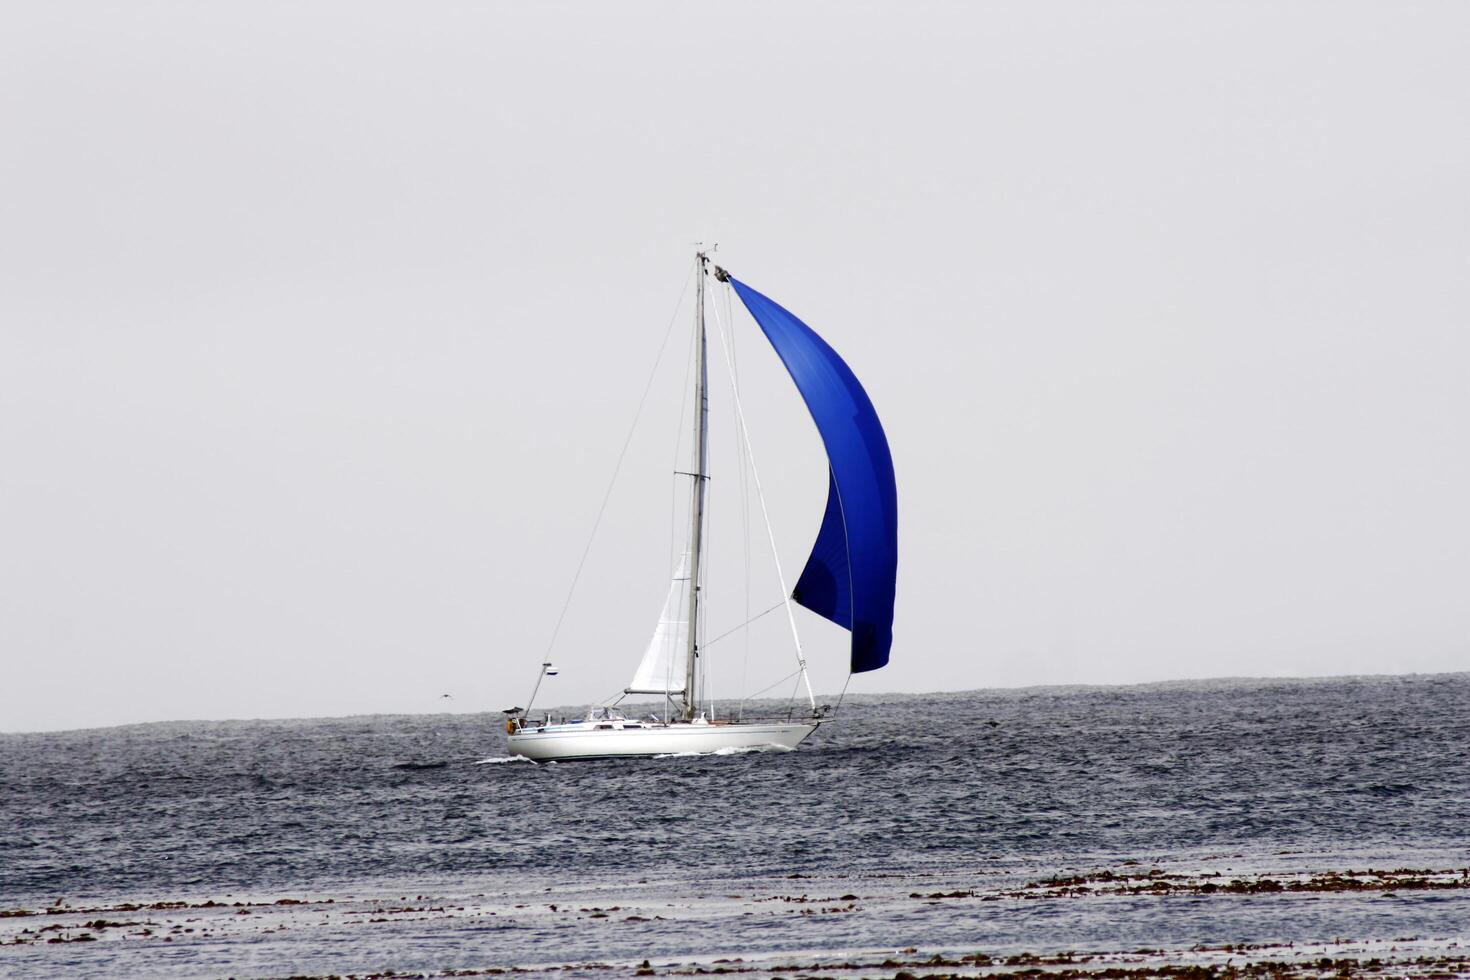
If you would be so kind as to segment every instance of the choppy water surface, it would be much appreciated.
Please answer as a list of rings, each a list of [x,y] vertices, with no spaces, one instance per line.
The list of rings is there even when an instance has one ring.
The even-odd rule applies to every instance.
[[[280,722],[178,723],[69,733],[0,736],[0,910],[39,912],[1,919],[0,974],[225,976],[427,971],[535,964],[682,962],[865,950],[1115,950],[1207,944],[1470,939],[1470,888],[1236,891],[1194,888],[1200,883],[1406,867],[1450,874],[1470,866],[1470,674],[1300,682],[1216,682],[1147,688],[976,693],[852,701],[797,752],[539,766],[521,762],[476,764],[505,754],[496,716],[393,717]],[[1071,896],[1044,892],[1043,879],[1103,873],[1177,875],[1180,889],[1103,888]],[[100,918],[92,941],[49,943],[42,938],[75,938]],[[148,909],[161,901],[217,906]]]

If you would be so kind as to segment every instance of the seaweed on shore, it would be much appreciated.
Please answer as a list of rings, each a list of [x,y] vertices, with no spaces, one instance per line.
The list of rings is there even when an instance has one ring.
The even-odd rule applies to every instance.
[[[1365,978],[1412,977],[1450,980],[1470,972],[1470,955],[1377,956],[1369,958],[1341,956],[1291,957],[1282,947],[1255,947],[1260,957],[1221,963],[1188,961],[1193,952],[1142,950],[1129,954],[1023,953],[1000,957],[983,953],[919,956],[889,955],[881,960],[858,957],[828,961],[775,963],[726,958],[702,964],[669,963],[661,966],[646,959],[636,965],[593,962],[534,967],[502,966],[416,973],[384,972],[322,976],[293,976],[288,980],[389,980],[393,978],[466,978],[556,972],[606,976],[667,977],[757,975],[775,980],[834,980],[857,977],[891,980],[1152,980],[1318,980],[1355,977]]]
[[[1010,898],[1048,898],[1099,895],[1249,895],[1283,893],[1312,893],[1430,891],[1470,889],[1470,869],[1437,870],[1400,868],[1395,870],[1333,871],[1308,875],[1286,874],[1225,878],[1220,874],[1187,875],[1166,873],[1156,869],[1140,873],[1119,873],[1106,869],[1088,874],[1049,878],[1029,883],[1019,890],[1005,893]],[[960,893],[928,897],[962,897]]]

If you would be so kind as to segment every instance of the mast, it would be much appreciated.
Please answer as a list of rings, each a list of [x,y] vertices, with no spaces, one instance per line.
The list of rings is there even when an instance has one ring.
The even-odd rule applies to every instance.
[[[696,335],[695,399],[690,542],[690,582],[686,669],[684,696],[684,719],[689,722],[695,717],[697,704],[699,596],[703,523],[707,472],[708,399],[707,386],[707,342],[705,326],[705,277],[707,258],[703,251],[697,254],[696,287]]]

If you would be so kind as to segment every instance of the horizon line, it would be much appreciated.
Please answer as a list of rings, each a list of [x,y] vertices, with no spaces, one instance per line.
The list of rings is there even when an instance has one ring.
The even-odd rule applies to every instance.
[[[843,700],[865,702],[877,699],[900,697],[908,699],[961,697],[967,695],[996,693],[1017,694],[1044,691],[1078,692],[1172,688],[1225,683],[1271,685],[1315,684],[1356,680],[1399,678],[1420,680],[1470,677],[1470,670],[1457,671],[1284,676],[1234,675],[1135,682],[1049,684],[975,688],[951,691],[849,693]],[[319,721],[344,721],[356,719],[459,717],[478,715],[500,716],[504,709],[483,708],[469,711],[422,711],[370,712],[339,715],[163,719],[74,728],[7,730],[0,731],[0,737],[35,735],[53,735],[169,725],[217,725]],[[746,699],[747,703],[765,703],[784,699]],[[583,706],[578,704],[553,705],[548,710]],[[819,695],[818,700],[836,700],[834,695]],[[737,698],[717,699],[716,703],[742,700]],[[657,702],[629,701],[628,705]]]

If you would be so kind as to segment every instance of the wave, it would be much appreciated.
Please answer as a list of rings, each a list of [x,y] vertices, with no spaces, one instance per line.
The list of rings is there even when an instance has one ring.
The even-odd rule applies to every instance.
[[[794,748],[781,745],[757,745],[753,746],[729,746],[708,752],[697,752],[693,751],[661,754],[652,757],[656,759],[688,758],[712,756],[728,756],[740,754],[767,752],[792,752]]]

